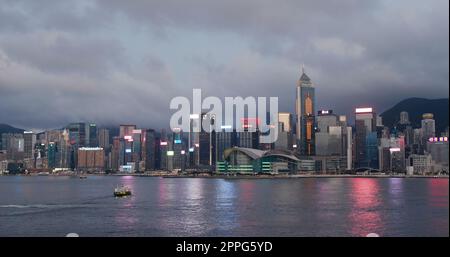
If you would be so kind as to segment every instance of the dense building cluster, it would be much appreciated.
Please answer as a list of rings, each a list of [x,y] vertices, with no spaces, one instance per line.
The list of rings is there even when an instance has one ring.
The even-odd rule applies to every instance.
[[[278,124],[270,124],[273,119],[269,114],[267,118],[269,125],[278,127],[278,136],[274,143],[260,143],[260,119],[252,117],[241,118],[242,130],[238,131],[229,124],[215,124],[215,115],[210,113],[190,114],[190,128],[204,123],[200,132],[186,132],[176,128],[169,131],[138,128],[136,125],[120,125],[118,133],[113,134],[111,129],[97,127],[96,123],[72,123],[60,129],[36,133],[32,131],[25,131],[21,133],[2,133],[0,139],[0,173],[77,171],[86,172],[116,172],[137,173],[149,171],[209,172],[228,173],[266,173],[270,174],[287,173],[340,173],[373,172],[420,174],[448,173],[448,129],[437,136],[435,129],[435,121],[432,113],[423,113],[421,127],[414,127],[410,124],[408,112],[400,112],[398,125],[390,128],[384,126],[381,117],[376,114],[372,107],[355,108],[354,124],[349,124],[346,115],[337,115],[331,110],[315,110],[315,89],[311,79],[303,72],[296,86],[296,98],[295,115],[285,112],[278,113]]]

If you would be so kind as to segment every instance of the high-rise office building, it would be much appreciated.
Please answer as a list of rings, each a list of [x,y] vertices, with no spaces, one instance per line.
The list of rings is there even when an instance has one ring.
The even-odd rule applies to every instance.
[[[432,137],[428,139],[427,144],[427,153],[429,153],[432,157],[433,161],[437,164],[441,165],[446,168],[447,172],[448,171],[449,161],[449,144],[448,137]]]
[[[231,126],[222,126],[220,130],[216,132],[215,154],[215,158],[217,162],[223,162],[224,160],[224,153],[225,149],[231,148],[237,145],[236,142],[236,133]]]
[[[99,147],[104,148],[104,149],[109,148],[110,144],[110,137],[109,130],[104,128],[98,130],[98,135]]]
[[[170,151],[172,142],[170,142],[166,132],[165,129],[161,129],[160,140],[159,154],[160,158],[160,168],[163,170],[167,170],[169,169],[168,160],[169,159],[167,154],[169,150]]]
[[[199,164],[204,165],[215,165],[215,134],[216,134],[214,129],[215,125],[215,114],[203,113],[201,115],[202,126],[201,131],[199,135]]]
[[[296,143],[299,147],[300,153],[303,155],[314,155],[314,140],[315,116],[314,118],[315,110],[315,89],[312,83],[310,78],[305,74],[304,69],[302,69],[302,74],[297,84],[296,91],[296,123],[297,121],[296,130]]]
[[[2,137],[2,150],[6,150],[6,153],[7,159],[17,161],[22,160],[24,157],[24,134],[18,133],[5,133],[1,135]]]
[[[378,144],[376,128],[376,115],[372,108],[356,108],[355,113],[355,125],[356,129],[355,144],[355,167],[363,167],[378,168]]]
[[[85,171],[102,171],[104,168],[104,153],[103,148],[95,147],[94,148],[88,147],[83,147],[78,149],[78,164],[77,166],[78,170]]]
[[[292,132],[292,117],[291,113],[281,112],[279,112],[278,115],[278,122],[283,124],[283,131],[290,132]]]
[[[400,119],[399,123],[403,125],[409,124],[410,123],[409,120],[409,116],[408,112],[404,111],[403,111],[401,112],[400,113]]]
[[[319,110],[316,118],[317,126],[317,131],[315,134],[315,154],[319,156],[337,155],[341,155],[341,144],[337,144],[340,142],[332,142],[332,136],[331,132],[333,132],[333,141],[342,140],[342,133],[337,125],[338,125],[338,115],[333,114],[332,110]]]
[[[34,158],[34,146],[36,143],[36,134],[31,131],[24,131],[24,136],[23,134],[24,140],[24,158],[30,159]]]
[[[120,149],[120,137],[116,136],[117,137],[113,137],[113,141],[111,155],[111,169],[115,171],[119,170],[119,164],[121,156]]]
[[[58,147],[56,142],[49,142],[47,146],[47,167],[50,169],[57,168],[55,167],[59,166],[57,161]]]
[[[132,136],[133,132],[136,128],[136,125],[123,125],[123,124],[119,126],[119,136],[120,138],[124,138],[126,136]]]
[[[149,129],[146,131],[145,144],[146,151],[145,166],[146,170],[155,170],[156,168],[155,162],[156,158],[156,137],[155,132],[153,129]]]
[[[425,146],[428,139],[436,136],[435,133],[435,122],[433,114],[429,113],[426,113],[422,115],[421,127],[422,137],[422,144]]]
[[[278,137],[276,141],[275,140],[274,148],[276,149],[291,150],[293,146],[293,142],[292,123],[292,115],[289,113],[279,113],[278,116],[278,122],[279,120],[278,129]]]
[[[84,123],[70,123],[67,127],[67,128],[69,132],[69,138],[70,144],[75,146],[76,147],[80,147],[87,146],[86,141],[87,135],[86,124]]]
[[[89,146],[92,147],[97,147],[98,145],[98,134],[97,127],[95,123],[90,123],[88,127],[89,134],[88,135]]]

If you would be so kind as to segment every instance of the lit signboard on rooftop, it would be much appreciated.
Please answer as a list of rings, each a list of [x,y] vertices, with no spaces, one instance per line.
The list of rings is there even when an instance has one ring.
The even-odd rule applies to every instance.
[[[429,140],[429,142],[448,142],[448,137],[430,137]]]
[[[174,151],[167,151],[167,156],[173,156],[174,155]]]
[[[323,115],[332,114],[332,110],[322,110],[318,111],[319,116],[320,115]]]
[[[371,113],[373,112],[373,108],[356,108],[355,111],[355,113]]]
[[[399,152],[402,150],[399,148],[391,148],[389,149],[391,153],[394,152]]]
[[[167,146],[167,142],[163,141],[161,141],[160,144],[160,146]]]

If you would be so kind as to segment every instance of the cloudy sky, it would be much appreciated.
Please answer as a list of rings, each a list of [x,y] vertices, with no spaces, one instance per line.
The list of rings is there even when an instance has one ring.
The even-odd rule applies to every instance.
[[[172,98],[179,95],[191,97],[193,88],[202,88],[204,96],[279,96],[279,111],[294,112],[294,94],[302,63],[316,87],[316,108],[333,109],[336,113],[349,114],[355,106],[371,105],[381,112],[404,98],[413,97],[440,98],[449,96],[449,2],[445,0],[408,0],[386,1],[335,0],[319,1],[279,0],[175,1],[171,0],[159,1],[85,0],[68,1],[32,0],[0,0],[0,122],[26,128],[56,128],[73,121],[94,121],[101,124],[135,123],[142,127],[167,128],[170,116],[169,103]]]

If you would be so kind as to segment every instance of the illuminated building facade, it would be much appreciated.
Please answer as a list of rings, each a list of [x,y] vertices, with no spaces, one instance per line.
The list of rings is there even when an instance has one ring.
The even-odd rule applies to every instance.
[[[300,154],[310,156],[315,154],[314,145],[315,119],[314,115],[315,111],[315,89],[312,83],[310,78],[306,75],[303,68],[302,74],[298,82],[296,89],[296,118],[297,122],[296,127],[296,137],[297,145],[299,146]]]

